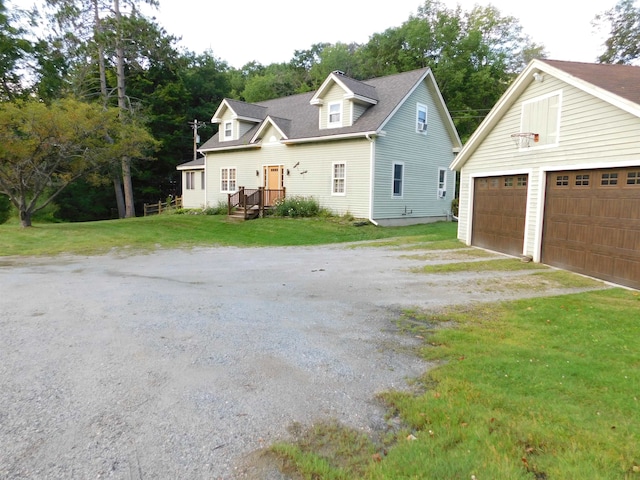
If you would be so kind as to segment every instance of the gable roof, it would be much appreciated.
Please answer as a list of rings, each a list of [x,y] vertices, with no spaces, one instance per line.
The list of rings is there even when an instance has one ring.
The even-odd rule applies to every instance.
[[[537,59],[531,61],[498,101],[489,114],[483,121],[473,134],[449,167],[453,170],[460,170],[489,133],[533,81],[536,74],[552,76],[562,81],[634,115],[640,117],[640,67],[624,65],[598,64],[551,60],[541,60]]]
[[[368,84],[351,78],[346,76],[342,72],[334,71],[327,78],[316,92],[311,100],[311,104],[315,105],[322,104],[322,97],[332,84],[338,84],[345,92],[345,98],[351,98],[358,99],[367,103],[376,104],[378,99],[376,88]]]
[[[226,98],[223,100],[211,119],[211,123],[221,123],[222,114],[226,108],[233,112],[233,118],[242,119],[252,121],[262,121],[266,116],[266,112],[264,108],[257,105]]]
[[[223,100],[223,104],[235,112],[250,111],[255,115],[259,112],[265,115],[238,140],[220,142],[218,132],[200,147],[200,152],[257,147],[258,131],[262,123],[268,116],[287,137],[281,141],[285,144],[337,139],[370,135],[380,135],[386,123],[421,82],[426,81],[437,94],[435,100],[455,148],[461,145],[457,132],[435,82],[431,69],[426,68],[360,82],[335,73],[331,74],[330,78],[336,78],[353,93],[376,101],[350,126],[327,129],[320,129],[318,118],[318,107],[310,103],[318,92],[309,92],[251,104],[229,99]],[[221,105],[215,113],[220,113]]]
[[[179,165],[176,168],[179,170],[190,170],[203,169],[205,168],[204,157],[201,157]]]

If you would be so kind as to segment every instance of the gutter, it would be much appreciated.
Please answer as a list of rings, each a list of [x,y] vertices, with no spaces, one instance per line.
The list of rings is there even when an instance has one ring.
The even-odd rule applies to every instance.
[[[376,131],[372,131],[368,132],[359,132],[346,134],[342,134],[329,136],[311,137],[282,141],[283,144],[288,144],[307,143],[328,141],[339,140],[343,139],[364,137],[371,140],[370,136],[380,134]]]
[[[370,155],[371,155],[370,164],[370,177],[369,200],[369,216],[368,221],[376,226],[380,226],[377,221],[373,220],[373,197],[374,183],[375,161],[375,140],[370,133],[365,134],[366,139],[370,141],[371,146],[371,150]]]

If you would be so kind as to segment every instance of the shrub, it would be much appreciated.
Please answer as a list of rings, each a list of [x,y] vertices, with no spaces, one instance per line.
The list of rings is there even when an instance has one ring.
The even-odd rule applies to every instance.
[[[282,217],[311,217],[318,216],[321,211],[318,201],[311,197],[292,196],[294,197],[286,197],[276,202],[273,212],[274,215]]]
[[[187,215],[226,215],[228,211],[228,205],[226,201],[219,201],[216,206],[203,206],[198,209],[181,209],[176,213]]]
[[[459,200],[460,199],[456,198],[452,200],[451,205],[451,209],[452,215],[456,217],[458,216],[459,206]]]

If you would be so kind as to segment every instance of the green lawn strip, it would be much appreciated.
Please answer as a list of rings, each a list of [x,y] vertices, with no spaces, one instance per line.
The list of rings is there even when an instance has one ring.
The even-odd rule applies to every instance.
[[[640,406],[640,352],[637,347],[640,301],[639,293],[620,289],[609,289],[579,294],[459,307],[439,312],[407,311],[398,323],[402,331],[425,339],[421,353],[425,359],[440,365],[425,374],[411,392],[389,392],[379,395],[390,407],[390,417],[400,417],[405,426],[380,444],[365,441],[344,427],[342,434],[312,431],[302,440],[289,444],[277,444],[272,450],[291,470],[304,478],[421,479],[447,478],[536,479],[593,478],[603,479],[640,478],[640,432],[638,425]]]
[[[439,223],[401,227],[376,227],[372,225],[356,226],[339,218],[306,218],[296,219],[271,217],[244,222],[230,221],[225,216],[181,215],[172,214],[119,220],[79,223],[42,223],[26,229],[12,224],[0,226],[0,255],[48,255],[64,253],[79,254],[97,254],[106,252],[112,249],[149,250],[160,248],[221,245],[226,246],[279,246],[314,245],[347,242],[376,240],[381,238],[411,236],[446,238],[454,238],[455,226],[451,223]]]
[[[450,222],[435,222],[437,223],[425,224],[431,227],[425,230],[419,235],[410,234],[399,237],[391,235],[382,239],[354,245],[351,248],[392,248],[396,247],[402,249],[440,249],[467,248],[464,244],[455,239],[457,231],[457,224]],[[391,227],[382,227],[386,229]]]
[[[418,273],[445,273],[468,272],[503,271],[513,271],[539,269],[546,269],[550,267],[537,263],[529,262],[521,262],[520,260],[512,258],[502,258],[500,259],[479,261],[461,262],[447,263],[432,265],[427,265],[411,269],[411,271]]]
[[[407,424],[417,440],[409,442],[402,437],[383,462],[372,467],[367,478],[490,478],[637,478],[633,471],[640,463],[640,431],[637,427],[640,408],[640,353],[636,347],[640,304],[639,293],[616,289],[581,294],[487,305],[441,315],[439,321],[455,322],[456,328],[439,329],[426,317],[422,335],[429,331],[423,353],[426,359],[443,362],[441,366],[428,373],[423,380],[430,386],[421,396],[397,391],[382,396]],[[414,311],[408,324],[412,330],[421,318]]]

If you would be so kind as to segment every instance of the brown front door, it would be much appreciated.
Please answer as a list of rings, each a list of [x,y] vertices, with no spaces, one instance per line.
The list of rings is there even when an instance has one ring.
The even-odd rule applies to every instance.
[[[640,167],[628,168],[551,172],[547,176],[541,259],[544,263],[640,289]]]
[[[472,233],[472,244],[481,247],[513,255],[522,255],[523,251],[526,210],[528,175],[511,175],[505,176],[475,178],[474,191]]]

